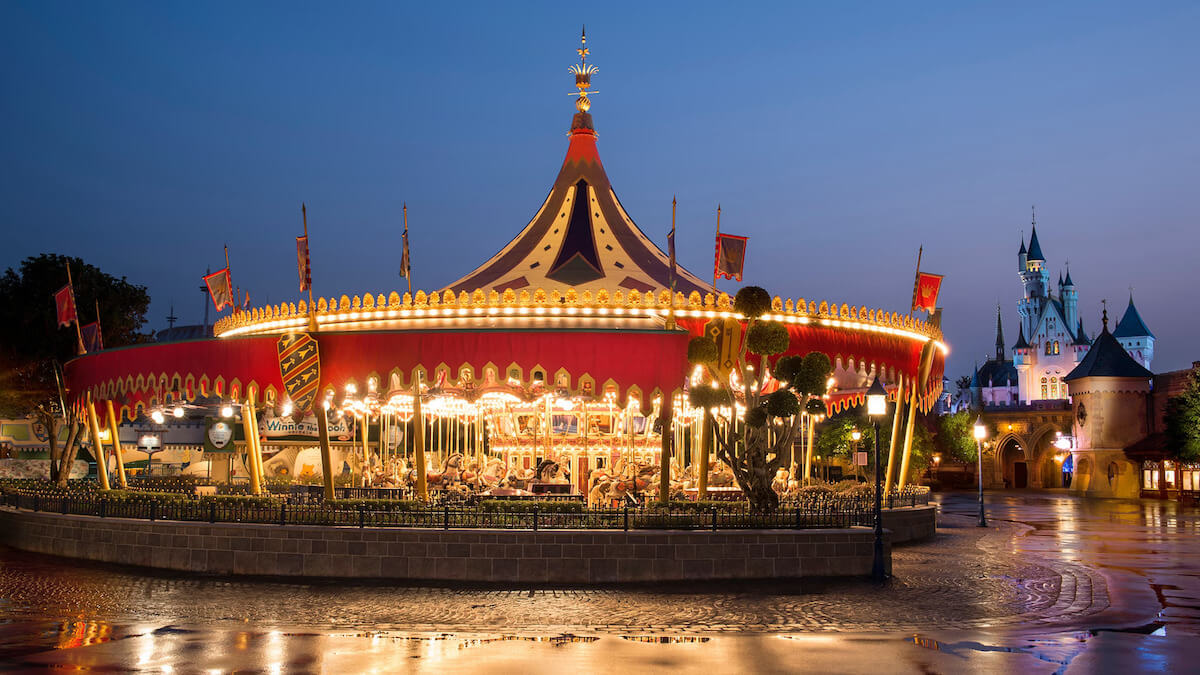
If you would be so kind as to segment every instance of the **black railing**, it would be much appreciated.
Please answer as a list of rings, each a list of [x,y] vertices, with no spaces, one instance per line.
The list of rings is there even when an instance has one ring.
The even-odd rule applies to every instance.
[[[23,509],[73,515],[177,521],[356,527],[396,527],[442,529],[603,530],[714,530],[843,528],[871,526],[873,501],[869,495],[827,495],[804,503],[786,504],[773,513],[753,513],[747,508],[707,507],[698,504],[688,508],[636,508],[497,510],[468,506],[428,506],[387,509],[358,504],[337,505],[280,501],[251,504],[199,498],[109,498],[100,493],[46,495],[8,490],[0,498],[0,505]],[[910,492],[888,495],[888,508],[927,504],[928,493]]]

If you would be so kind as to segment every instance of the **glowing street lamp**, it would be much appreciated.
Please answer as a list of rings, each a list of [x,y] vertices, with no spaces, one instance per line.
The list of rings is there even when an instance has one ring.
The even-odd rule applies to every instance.
[[[887,575],[884,564],[883,547],[882,504],[882,485],[879,422],[879,418],[886,414],[887,404],[887,392],[877,376],[866,393],[867,413],[874,425],[875,475],[874,540],[874,553],[872,569],[872,578],[878,582],[886,581]]]
[[[225,403],[221,408],[220,413],[223,418],[229,418],[233,416],[233,406],[229,403]]]
[[[973,433],[977,443],[977,460],[979,515],[978,527],[987,527],[984,503],[982,472],[982,442],[986,435],[986,427],[979,416],[973,427]]]

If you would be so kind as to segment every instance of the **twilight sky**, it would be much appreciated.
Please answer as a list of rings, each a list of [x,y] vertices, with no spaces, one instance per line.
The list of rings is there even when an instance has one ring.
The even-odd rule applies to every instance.
[[[321,296],[397,290],[402,201],[408,201],[415,285],[430,290],[454,280],[497,251],[528,222],[547,194],[565,153],[579,26],[587,22],[592,61],[599,67],[592,107],[605,167],[627,211],[664,249],[672,195],[678,195],[679,260],[702,277],[710,274],[715,207],[723,204],[722,230],[749,236],[747,280],[780,295],[906,310],[918,245],[925,245],[924,269],[947,275],[941,299],[953,378],[993,352],[996,303],[1003,305],[1008,346],[1016,339],[1016,251],[1036,203],[1041,242],[1053,275],[1069,261],[1087,331],[1098,331],[1101,297],[1123,312],[1131,285],[1143,318],[1158,337],[1154,371],[1181,369],[1200,357],[1198,193],[1200,88],[1200,4],[1112,2],[906,3],[606,3],[8,2],[0,3],[0,226],[5,234],[0,269],[42,252],[68,253],[150,288],[150,328],[163,328],[172,303],[183,324],[200,322],[205,301],[198,289],[205,267],[222,267],[222,243],[229,243],[235,284],[249,290],[255,305],[298,299],[293,237],[301,233],[300,202],[308,202],[315,287]]]

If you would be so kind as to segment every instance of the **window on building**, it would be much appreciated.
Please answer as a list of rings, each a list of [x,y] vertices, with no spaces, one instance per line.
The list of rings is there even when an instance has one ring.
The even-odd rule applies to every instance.
[[[1053,355],[1054,353],[1056,355],[1060,353],[1060,344],[1057,340],[1053,342]]]
[[[1053,345],[1049,340],[1045,345],[1045,354],[1048,355],[1052,355],[1053,353],[1052,351]]]

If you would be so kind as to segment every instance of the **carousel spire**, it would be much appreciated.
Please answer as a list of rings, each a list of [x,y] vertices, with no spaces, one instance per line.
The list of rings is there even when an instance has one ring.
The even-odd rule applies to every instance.
[[[572,66],[568,71],[575,74],[577,91],[568,95],[577,97],[576,108],[581,113],[587,113],[590,108],[590,95],[599,92],[589,91],[591,76],[598,71],[595,65],[586,62],[589,51],[586,45],[586,26],[581,32],[581,46],[576,50],[580,58],[580,63]]]

